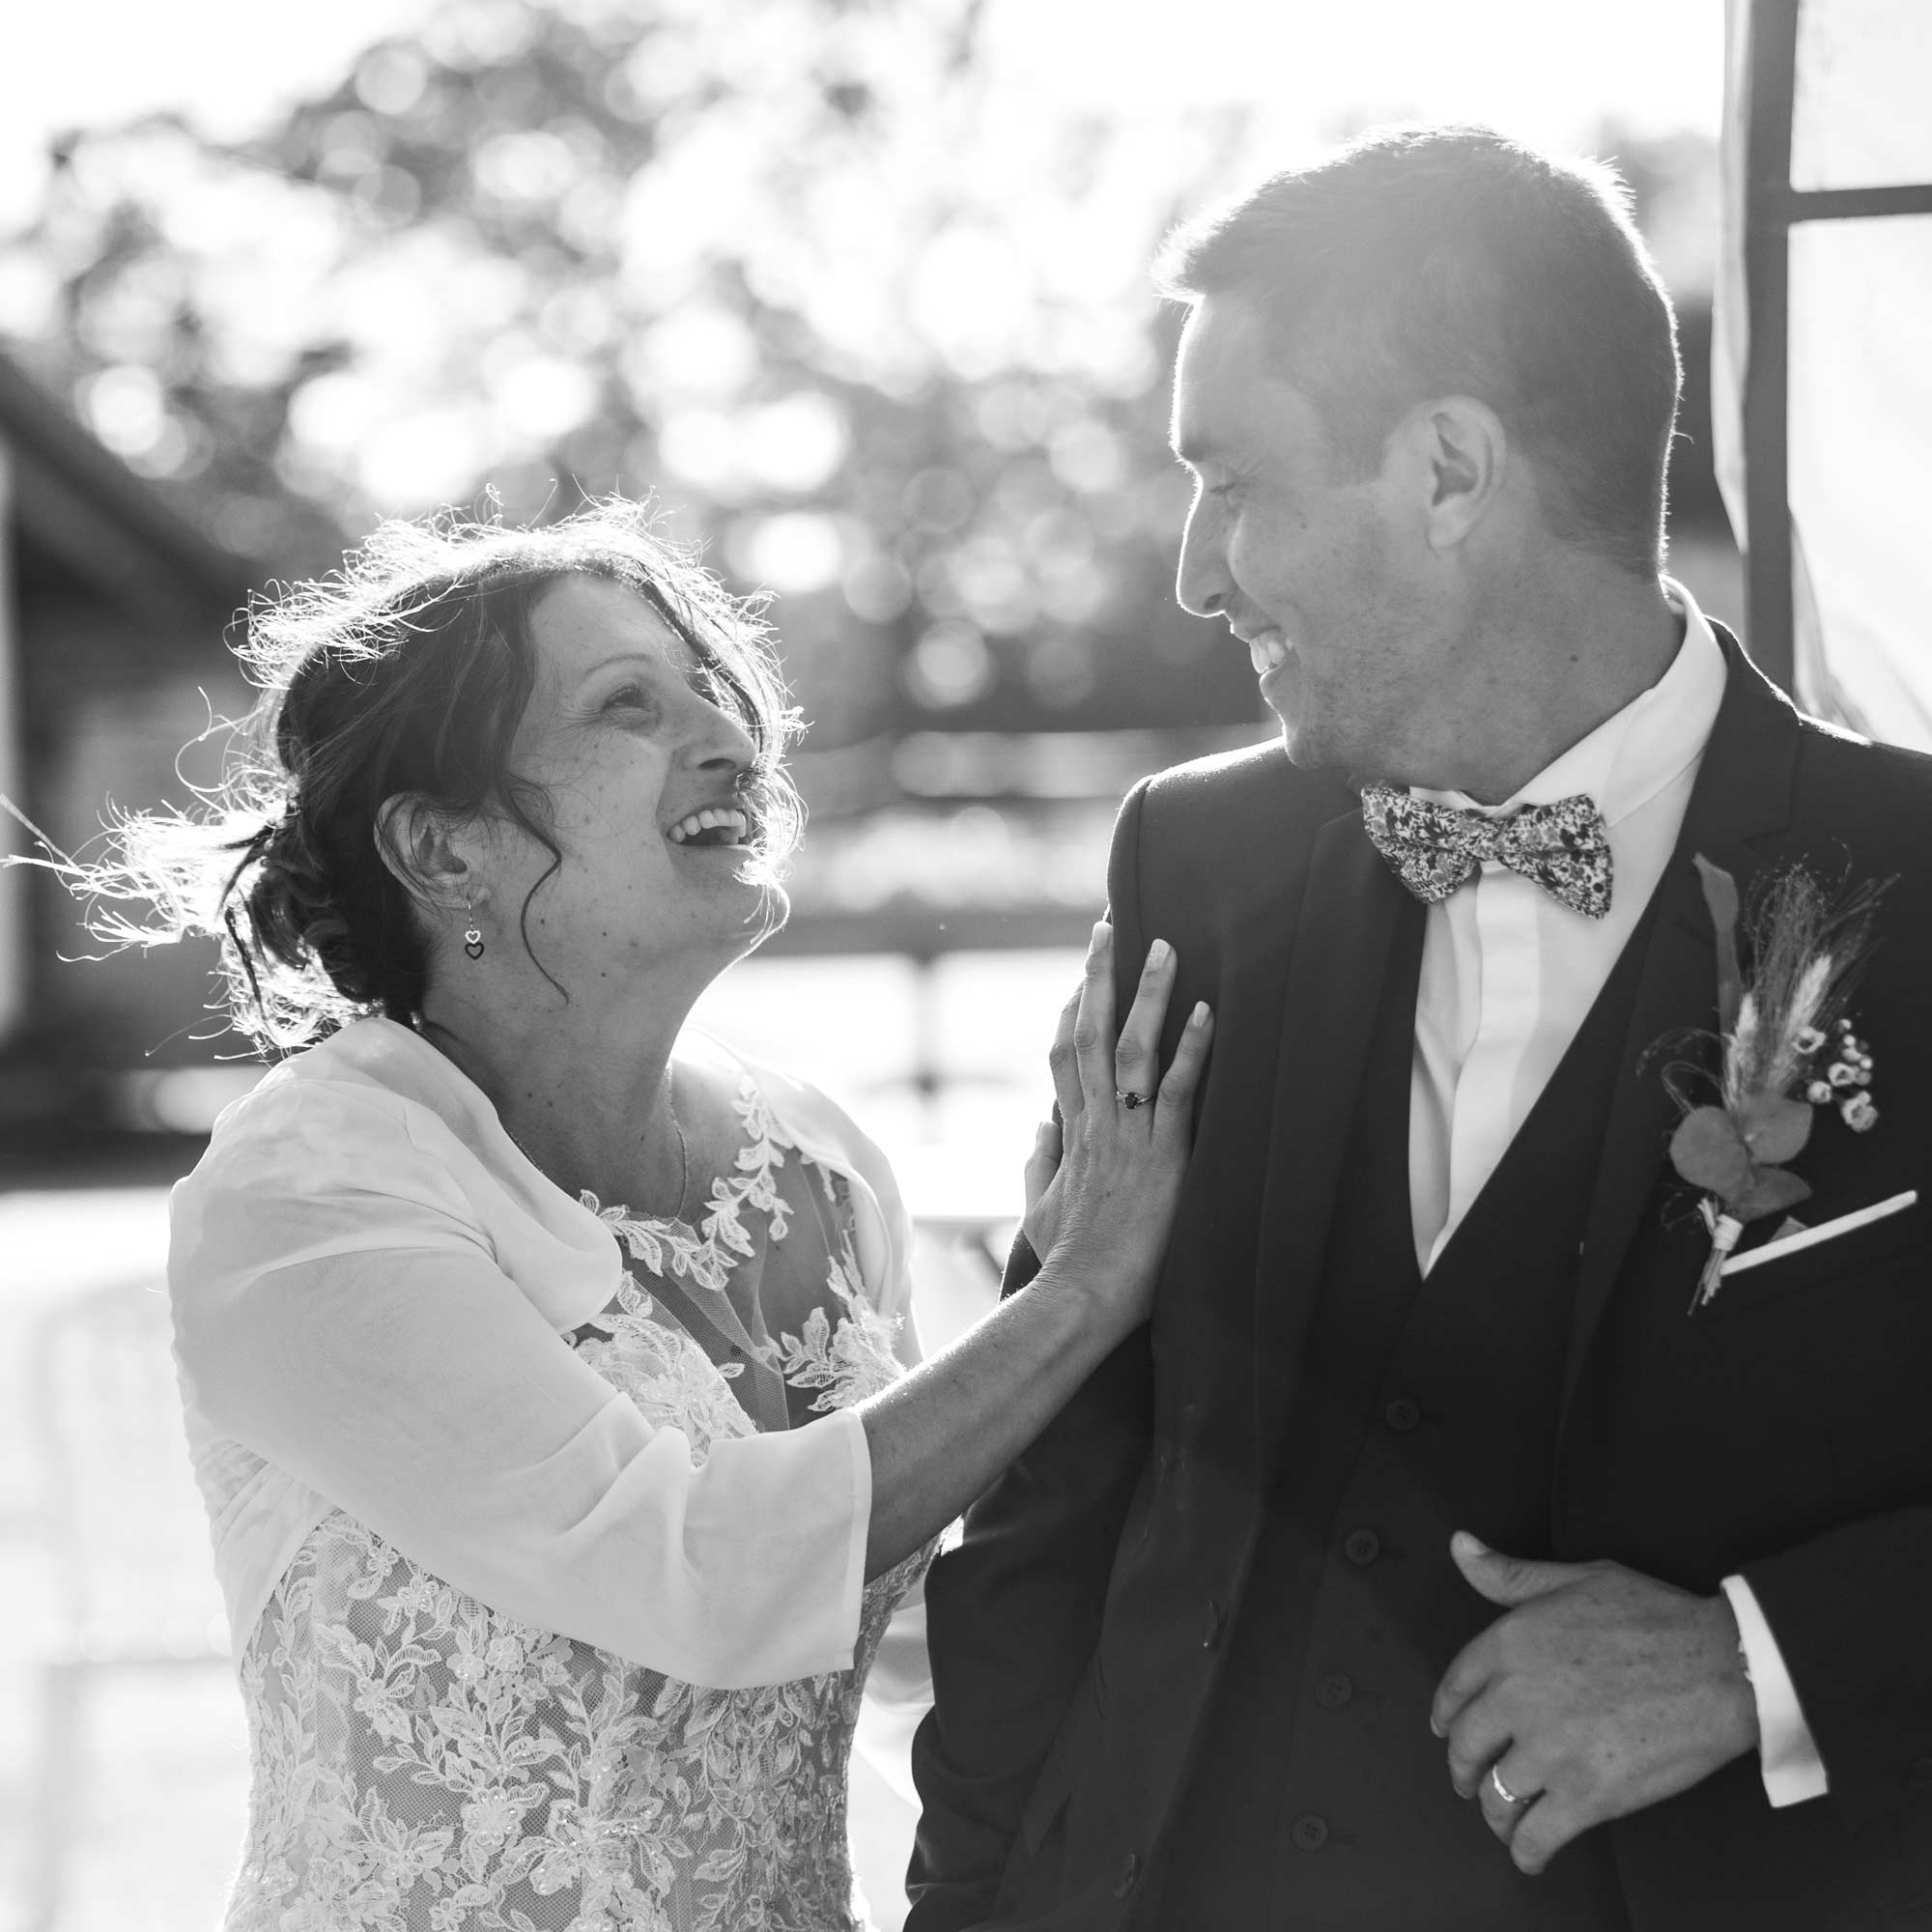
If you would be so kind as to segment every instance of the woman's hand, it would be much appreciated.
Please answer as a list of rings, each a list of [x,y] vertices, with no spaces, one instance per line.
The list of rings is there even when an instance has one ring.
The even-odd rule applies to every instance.
[[[1080,990],[1062,1014],[1051,1056],[1062,1125],[1044,1129],[1028,1168],[1026,1232],[1041,1261],[1038,1274],[938,1355],[861,1406],[874,1471],[866,1575],[879,1576],[969,1505],[1149,1314],[1190,1147],[1193,1098],[1208,1049],[1212,1024],[1205,1004],[1192,1012],[1165,1076],[1156,1084],[1159,1040],[1177,968],[1172,950],[1156,942],[1150,952],[1127,1023],[1115,1040],[1112,928],[1096,926]],[[1131,1108],[1117,1094],[1146,1097]]]
[[[1044,1271],[1078,1283],[1127,1328],[1148,1315],[1191,1143],[1192,1103],[1211,1037],[1211,1016],[1204,1004],[1196,1007],[1158,1086],[1158,1045],[1177,969],[1173,949],[1158,939],[1150,947],[1130,1014],[1114,1040],[1113,928],[1104,922],[1095,926],[1081,985],[1063,1010],[1050,1056],[1061,1122],[1044,1123],[1026,1171],[1026,1234],[1037,1254],[1065,1264]],[[1133,1106],[1118,1095],[1145,1096]]]

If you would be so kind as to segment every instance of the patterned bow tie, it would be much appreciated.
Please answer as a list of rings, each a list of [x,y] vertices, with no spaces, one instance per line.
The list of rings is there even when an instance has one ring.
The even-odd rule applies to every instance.
[[[1427,905],[1442,900],[1476,874],[1485,861],[1494,861],[1533,882],[1561,903],[1590,919],[1603,919],[1611,904],[1612,859],[1602,815],[1588,795],[1578,794],[1551,804],[1526,806],[1501,817],[1415,798],[1393,787],[1377,783],[1362,790],[1364,824],[1371,841],[1413,895]]]

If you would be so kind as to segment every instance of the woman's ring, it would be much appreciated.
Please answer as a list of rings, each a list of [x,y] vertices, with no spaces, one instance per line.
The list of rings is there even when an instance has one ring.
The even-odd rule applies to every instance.
[[[1132,1110],[1148,1103],[1151,1096],[1147,1094],[1117,1088],[1116,1093],[1117,1101],[1128,1110]]]
[[[1496,1796],[1507,1805],[1513,1807],[1530,1803],[1528,1798],[1513,1793],[1504,1782],[1500,1776],[1498,1766],[1492,1765],[1490,1772],[1490,1779]]]

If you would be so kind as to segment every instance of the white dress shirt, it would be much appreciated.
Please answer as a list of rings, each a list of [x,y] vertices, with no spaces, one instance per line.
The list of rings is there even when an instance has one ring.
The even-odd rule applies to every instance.
[[[1409,1124],[1410,1202],[1416,1255],[1424,1274],[1437,1260],[1532,1109],[1625,949],[1668,863],[1725,689],[1727,664],[1709,624],[1684,587],[1665,578],[1664,590],[1684,620],[1684,641],[1664,675],[1495,808],[1481,807],[1462,793],[1413,787],[1413,796],[1492,815],[1586,793],[1603,813],[1613,865],[1612,908],[1597,922],[1563,905],[1534,883],[1491,860],[1472,882],[1428,909],[1416,1011]],[[1774,1806],[1823,1794],[1826,1775],[1767,1621],[1743,1578],[1722,1579],[1739,1626],[1758,1711],[1764,1782]]]

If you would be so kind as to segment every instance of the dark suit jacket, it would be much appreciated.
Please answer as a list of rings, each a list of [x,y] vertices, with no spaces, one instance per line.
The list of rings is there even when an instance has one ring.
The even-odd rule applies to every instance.
[[[1548,1548],[1571,1561],[1608,1557],[1702,1593],[1741,1570],[1763,1605],[1829,1772],[1828,1798],[1773,1811],[1749,1759],[1608,1831],[1634,1932],[1689,1927],[1932,1927],[1932,758],[1865,744],[1801,717],[1726,637],[1730,680],[1675,853],[1638,940],[1646,950],[1591,1193],[1565,1379]],[[912,1868],[910,1932],[973,1925],[1124,1926],[1173,1815],[1215,1682],[1218,1648],[1201,1635],[1236,1604],[1290,1409],[1337,1181],[1347,1103],[1362,1074],[1378,973],[1394,926],[1354,795],[1333,775],[1300,773],[1272,746],[1159,774],[1126,800],[1108,875],[1123,993],[1154,935],[1179,950],[1176,1018],[1205,997],[1218,1017],[1194,1150],[1151,1326],[1122,1347],[974,1512],[926,1589],[937,1700],[914,1751],[924,1809]],[[1695,1320],[1686,1312],[1707,1245],[1664,1156],[1676,1118],[1654,1043],[1716,1022],[1716,950],[1691,854],[1751,879],[1797,860],[1828,881],[1890,879],[1854,1012],[1872,1052],[1879,1125],[1860,1137],[1824,1110],[1796,1167],[1815,1189],[1800,1215],[1814,1226],[1913,1188],[1912,1208],[1735,1275]]]

